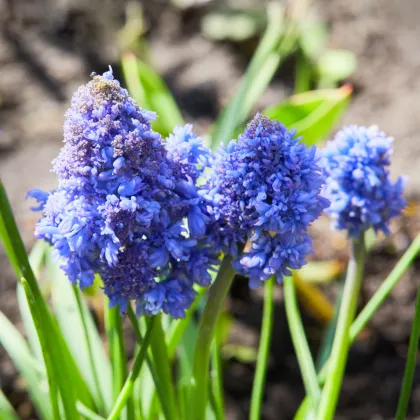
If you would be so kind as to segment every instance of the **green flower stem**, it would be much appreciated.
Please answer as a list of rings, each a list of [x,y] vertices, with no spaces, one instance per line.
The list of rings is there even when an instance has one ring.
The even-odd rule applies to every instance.
[[[265,290],[263,316],[257,362],[253,385],[251,400],[250,416],[250,420],[259,420],[261,417],[261,410],[268,360],[271,341],[273,323],[274,303],[274,291],[276,280],[274,276],[265,282]]]
[[[405,420],[411,393],[417,359],[417,353],[420,336],[420,287],[418,287],[417,294],[412,329],[410,337],[408,353],[405,369],[404,376],[399,399],[396,416],[396,420]]]
[[[210,288],[207,301],[200,322],[199,326],[194,358],[193,375],[193,384],[191,392],[190,420],[205,419],[205,412],[208,394],[208,379],[209,373],[210,351],[214,336],[215,327],[224,304],[225,299],[227,295],[235,274],[230,257],[225,257],[223,261],[216,279]]]
[[[315,409],[321,397],[321,392],[318,383],[316,370],[304,330],[297,302],[295,286],[294,281],[292,276],[284,278],[284,300],[289,329],[299,365],[302,373],[302,377],[306,392],[310,399],[312,407]]]
[[[353,342],[379,308],[389,295],[393,289],[411,265],[414,259],[420,251],[420,234],[418,234],[394,268],[381,285],[357,317],[353,323],[350,330],[350,341]]]
[[[133,391],[134,384],[139,374],[145,358],[147,354],[147,350],[150,342],[151,335],[153,331],[153,327],[155,322],[155,318],[153,317],[150,322],[148,326],[147,332],[142,342],[141,348],[136,357],[134,362],[133,367],[125,383],[109,416],[108,415],[108,420],[115,420],[119,419],[121,413]]]
[[[418,234],[407,250],[381,285],[357,317],[351,326],[349,335],[350,343],[352,344],[379,308],[389,295],[395,286],[406,272],[419,252],[420,252],[420,234]],[[329,367],[330,359],[328,359],[318,375],[318,380],[321,385],[324,384]],[[307,405],[307,398],[305,398],[302,403],[298,411],[300,412],[304,410],[303,407]]]
[[[355,316],[361,284],[363,279],[366,252],[363,232],[359,238],[353,239],[351,245],[352,249],[341,303],[338,318],[336,332],[331,352],[331,360],[328,372],[328,376],[319,406],[318,418],[324,420],[329,420],[333,419],[335,412],[341,387],[350,346],[350,338],[349,336],[350,328]]]

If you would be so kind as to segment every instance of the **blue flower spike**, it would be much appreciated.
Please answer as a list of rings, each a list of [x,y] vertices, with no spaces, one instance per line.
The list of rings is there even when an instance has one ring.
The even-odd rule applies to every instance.
[[[205,237],[210,218],[205,198],[201,194],[197,181],[211,160],[211,153],[203,144],[202,139],[195,136],[190,126],[176,128],[173,134],[165,141],[151,127],[150,122],[157,117],[154,113],[140,108],[114,78],[111,69],[101,76],[94,74],[91,81],[78,89],[66,114],[64,129],[64,146],[52,165],[58,177],[58,188],[49,194],[35,189],[28,194],[40,203],[36,208],[44,213],[36,227],[36,236],[49,242],[54,248],[54,253],[71,282],[83,288],[92,285],[95,273],[100,275],[111,306],[119,306],[121,313],[125,313],[131,300],[136,302],[137,314],[154,315],[162,311],[176,318],[183,317],[195,297],[194,284],[207,286],[211,279],[209,272],[219,264],[217,252]]]
[[[353,125],[345,127],[338,132],[333,140],[329,142],[323,151],[323,165],[326,178],[325,193],[331,201],[331,205],[327,212],[332,218],[334,228],[347,231],[349,237],[357,237],[369,228],[389,234],[389,223],[393,217],[400,215],[407,203],[403,196],[405,181],[404,177],[399,177],[395,183],[391,182],[389,171],[390,159],[393,151],[392,147],[393,139],[387,135],[376,126],[366,127]]]
[[[212,214],[218,225],[216,231],[220,238],[214,242],[222,244],[224,252],[233,254],[235,268],[250,278],[250,287],[255,288],[275,274],[280,282],[283,275],[290,276],[290,269],[297,269],[304,265],[306,256],[313,251],[308,229],[311,223],[317,219],[329,203],[320,193],[323,182],[315,147],[309,148],[301,143],[294,130],[289,130],[281,123],[257,114],[237,141],[232,141],[220,150],[215,160],[214,167],[215,174],[210,180],[204,195],[213,203]],[[240,253],[239,248],[245,247],[244,251]]]

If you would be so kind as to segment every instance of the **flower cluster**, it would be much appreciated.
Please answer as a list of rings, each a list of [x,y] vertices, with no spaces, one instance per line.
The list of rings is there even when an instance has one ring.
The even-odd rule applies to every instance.
[[[194,299],[194,283],[208,285],[211,279],[209,272],[218,264],[218,253],[205,236],[211,219],[197,182],[212,158],[211,153],[192,132],[190,126],[176,128],[173,134],[165,141],[151,128],[150,121],[155,118],[154,113],[140,109],[109,71],[101,76],[95,75],[88,84],[80,87],[73,97],[71,107],[67,112],[64,130],[65,145],[52,165],[60,180],[57,189],[51,193],[34,190],[28,194],[40,202],[38,210],[43,210],[44,215],[37,224],[36,235],[52,244],[56,255],[62,262],[62,267],[71,281],[83,288],[92,284],[95,273],[100,275],[111,306],[119,305],[121,313],[125,312],[130,300],[135,300],[138,314],[156,314],[161,310],[175,317],[182,317]]]
[[[403,197],[404,179],[399,177],[395,184],[391,182],[388,168],[392,151],[392,144],[393,140],[375,126],[366,127],[348,126],[338,132],[333,141],[329,142],[323,153],[323,164],[326,177],[326,193],[331,201],[331,207],[326,211],[333,217],[333,224],[336,229],[342,229],[347,231],[349,236],[356,237],[371,226],[377,231],[381,230],[385,233],[389,233],[388,225],[391,218],[400,214],[407,203]]]
[[[309,225],[318,218],[324,208],[328,206],[328,200],[320,196],[320,190],[323,182],[315,147],[309,149],[295,137],[295,131],[289,131],[279,122],[273,121],[262,115],[258,114],[238,139],[219,151],[214,164],[214,174],[209,181],[204,195],[212,204],[211,213],[218,227],[212,230],[220,237],[214,242],[221,244],[225,252],[233,254],[235,267],[240,272],[250,277],[250,286],[255,287],[275,274],[280,282],[283,275],[290,275],[290,269],[299,269],[305,262],[305,258],[312,249],[311,239],[307,232]]]

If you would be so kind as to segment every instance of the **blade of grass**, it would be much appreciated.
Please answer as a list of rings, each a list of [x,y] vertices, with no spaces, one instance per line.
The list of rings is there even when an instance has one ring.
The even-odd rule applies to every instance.
[[[83,405],[79,400],[77,403],[77,410],[79,414],[83,416],[84,419],[89,420],[105,420],[105,418],[97,414],[87,407]]]
[[[66,397],[69,401],[76,394],[78,399],[91,408],[93,401],[89,391],[73,359],[61,332],[56,321],[53,317],[40,289],[30,265],[8,198],[2,183],[0,179],[0,238],[4,245],[7,254],[18,279],[24,277],[28,283],[37,305],[42,321],[42,326],[47,337],[47,342],[52,343],[54,355],[54,364],[62,365],[59,374],[68,379],[65,381],[60,381],[65,388],[60,390],[66,393]],[[76,400],[71,403],[75,406]]]
[[[162,325],[161,315],[155,315],[156,320],[155,321],[154,331],[152,335],[149,354],[153,362],[156,377],[162,390],[162,394],[165,406],[166,406],[166,415],[169,416],[167,420],[172,420],[177,418],[177,414],[175,400],[175,394],[171,372],[171,366]],[[148,328],[150,328],[151,319],[146,319]]]
[[[302,375],[303,380],[306,392],[311,402],[312,407],[315,408],[320,398],[321,394],[320,388],[318,384],[317,376],[315,367],[310,350],[306,337],[301,318],[296,298],[296,292],[293,277],[284,277],[284,299],[289,329]]]
[[[72,286],[65,274],[52,260],[52,247],[47,250],[47,272],[51,285],[52,304],[61,330],[77,365],[93,397],[98,412],[104,414],[110,410],[112,402],[110,363],[106,357],[102,342],[91,315],[76,286]]]
[[[212,138],[211,146],[214,148],[218,146],[220,142],[230,140],[234,134],[239,125],[243,123],[259,99],[272,78],[281,61],[295,46],[297,39],[297,34],[295,24],[292,18],[285,22],[283,6],[277,2],[270,2],[267,10],[268,16],[268,22],[266,30],[263,36],[240,84],[234,96],[217,121]]]
[[[149,349],[147,356],[147,362],[151,377],[152,377],[153,381],[152,385],[155,385],[160,404],[164,413],[165,419],[171,419],[171,414],[167,405],[165,401],[165,388],[161,386],[160,379],[157,374],[153,362]],[[139,322],[131,306],[129,306],[128,313],[129,318],[134,330],[136,341],[140,346],[143,340],[139,325]],[[149,413],[153,412],[154,391],[152,387],[148,385],[147,391],[151,388],[144,402],[150,399],[150,406]]]
[[[49,347],[52,343],[49,343],[47,334],[43,328],[42,329],[43,320],[37,305],[35,298],[29,285],[25,278],[21,278],[21,283],[26,296],[29,308],[38,336],[39,341],[42,351],[47,377],[49,388],[49,394],[52,411],[52,418],[58,420],[61,418],[60,413],[58,391],[60,389],[60,394],[64,394],[64,388],[63,388],[59,377],[57,377],[57,370],[58,366],[54,366],[54,362],[51,355]],[[73,414],[77,414],[71,398],[66,395],[61,395],[63,404],[63,408],[66,418],[71,419]]]
[[[201,286],[198,290],[197,295],[193,303],[187,312],[185,318],[173,321],[167,334],[167,338],[168,352],[169,358],[172,360],[175,355],[176,348],[182,339],[184,333],[191,321],[191,319],[197,307],[201,301],[207,289]]]
[[[115,403],[121,391],[128,374],[127,371],[127,363],[122,323],[122,319],[119,313],[119,308],[115,307],[109,308],[108,301],[106,297],[105,312],[105,326],[108,343],[109,358],[111,362],[113,396],[114,403]],[[122,418],[131,416],[134,412],[134,408],[131,403],[130,405],[128,405]]]
[[[33,354],[38,361],[43,361],[42,353],[37,333],[30,312],[25,294],[20,283],[17,283],[17,299],[20,313],[28,342],[31,350]],[[30,265],[36,277],[39,277],[43,267],[44,266],[45,254],[47,247],[47,243],[43,241],[37,241],[29,256]]]
[[[19,420],[17,415],[10,403],[7,399],[1,389],[0,390],[0,418],[3,420]]]
[[[26,342],[20,333],[16,328],[5,316],[1,311],[0,313],[0,343],[4,348],[12,360],[18,371],[25,381],[30,397],[33,402],[37,412],[42,419],[48,420],[52,418],[51,407],[49,403],[48,386],[45,374],[45,367],[35,359],[31,354]]]
[[[409,344],[408,352],[404,374],[397,410],[396,415],[396,420],[405,420],[410,399],[416,366],[417,360],[417,354],[420,336],[420,288],[418,288],[417,293],[415,306],[415,310]]]
[[[171,93],[163,80],[152,68],[142,61],[137,58],[133,53],[125,53],[122,58],[122,66],[124,77],[129,90],[140,106],[141,106],[156,112],[162,118],[152,122],[153,128],[164,136],[168,135],[176,125],[183,125],[183,119],[179,109]]]
[[[133,367],[123,387],[111,412],[109,416],[108,415],[108,420],[118,420],[121,412],[124,407],[129,399],[133,391],[135,382],[139,374],[145,358],[147,354],[147,351],[155,322],[154,316],[150,321],[147,332],[142,342],[140,350],[137,355],[135,359]]]
[[[274,293],[276,278],[273,277],[265,283],[265,289],[263,315],[257,363],[252,392],[251,399],[250,420],[257,420],[261,418],[261,411],[268,360],[273,326],[274,302]]]

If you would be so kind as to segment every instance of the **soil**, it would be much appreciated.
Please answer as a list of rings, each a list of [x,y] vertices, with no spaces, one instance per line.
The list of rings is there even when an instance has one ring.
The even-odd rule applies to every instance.
[[[0,170],[0,174],[6,186],[27,248],[33,245],[33,227],[37,216],[30,213],[24,198],[29,188],[52,189],[55,184],[54,175],[49,172],[51,160],[61,147],[63,115],[76,88],[87,80],[92,71],[100,73],[110,64],[119,72],[116,36],[124,20],[125,1],[39,0],[0,0]],[[357,55],[358,69],[349,81],[354,86],[354,97],[342,123],[377,124],[396,139],[392,173],[408,175],[407,196],[416,203],[420,196],[420,180],[416,167],[420,161],[420,120],[417,115],[420,109],[420,52],[418,48],[420,7],[418,0],[352,0],[318,0],[313,2],[320,16],[328,22],[330,32],[329,45],[335,48],[348,48]],[[235,1],[192,1],[195,5],[185,10],[178,9],[164,0],[144,1],[143,7],[150,60],[164,77],[178,102],[186,120],[192,122],[199,133],[204,133],[235,89],[252,51],[254,43],[211,42],[200,34],[200,22],[205,13],[227,3],[261,7],[259,0]],[[336,419],[390,419],[394,415],[403,373],[413,310],[414,297],[420,271],[420,262],[416,262],[375,316],[363,336],[352,348]],[[276,298],[276,314],[262,419],[290,420],[303,397],[304,391],[285,319],[282,293],[279,287]],[[394,224],[392,237],[376,245],[368,261],[363,300],[369,298],[404,251],[420,226],[420,217],[414,204],[409,213]],[[229,305],[234,321],[229,341],[233,344],[257,346],[261,319],[262,291],[250,292],[245,281],[237,279],[232,290]],[[229,420],[247,419],[254,363],[232,358],[225,361],[225,383]],[[27,400],[22,383],[5,353],[0,348],[0,384],[23,418],[34,418],[31,405]],[[328,219],[322,218],[314,228],[316,259],[348,258],[344,237],[328,232]],[[20,327],[15,295],[15,280],[4,253],[0,247],[0,309]],[[276,102],[291,93],[291,68],[283,67],[259,103],[259,107]],[[318,349],[325,327],[306,313],[305,322],[314,354]],[[410,407],[410,419],[420,418],[420,370],[417,370]],[[336,296],[337,285],[325,285],[327,295]]]

